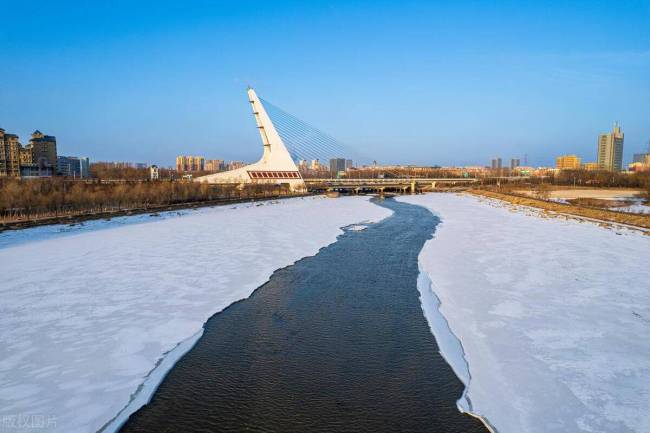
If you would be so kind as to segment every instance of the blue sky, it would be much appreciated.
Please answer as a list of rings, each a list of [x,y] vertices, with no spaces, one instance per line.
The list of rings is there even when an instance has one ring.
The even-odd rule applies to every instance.
[[[176,154],[200,154],[210,158],[256,160],[261,148],[245,94],[246,84],[255,87],[259,95],[382,163],[441,164],[487,164],[492,156],[527,158],[532,165],[551,164],[557,154],[576,153],[586,160],[595,160],[597,135],[619,120],[625,133],[625,158],[646,148],[650,135],[650,1],[450,1],[276,2],[152,1],[0,1],[3,24],[0,28],[0,127],[19,135],[24,143],[34,128],[57,136],[59,154],[85,155],[94,160],[129,160],[172,165]]]

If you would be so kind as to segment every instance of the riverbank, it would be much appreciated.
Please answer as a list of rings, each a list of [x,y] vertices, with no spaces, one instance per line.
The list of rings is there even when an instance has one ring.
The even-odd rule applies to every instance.
[[[9,230],[17,230],[47,225],[64,224],[76,224],[87,221],[145,214],[155,214],[161,212],[226,205],[233,204],[269,200],[277,200],[308,196],[311,194],[284,194],[278,195],[246,197],[224,198],[213,200],[184,202],[164,205],[153,205],[120,209],[114,209],[103,211],[84,211],[60,215],[10,220],[0,222],[0,233]]]
[[[559,186],[553,186],[548,191],[548,197],[551,199],[574,199],[583,198],[604,199],[627,198],[640,196],[644,194],[643,190],[636,188],[598,188],[580,187],[570,188]],[[533,197],[536,191],[532,190],[514,190],[515,193]]]
[[[514,205],[518,205],[541,209],[546,212],[551,216],[554,214],[567,216],[566,215],[600,221],[607,223],[615,223],[642,229],[647,232],[650,228],[650,215],[646,214],[637,214],[613,211],[611,210],[580,206],[568,203],[554,202],[506,192],[499,192],[487,190],[472,189],[466,192],[471,195],[504,201]]]

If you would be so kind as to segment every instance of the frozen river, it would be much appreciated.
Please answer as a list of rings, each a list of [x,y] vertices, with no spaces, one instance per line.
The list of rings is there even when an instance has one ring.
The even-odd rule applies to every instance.
[[[481,424],[458,411],[455,404],[486,419],[499,433],[602,432],[647,433],[650,429],[647,402],[650,395],[650,291],[650,237],[633,230],[603,228],[591,222],[549,217],[542,212],[462,195],[430,194],[404,197],[377,206],[366,197],[343,197],[335,200],[313,197],[89,222],[74,226],[50,226],[0,234],[0,259],[4,278],[0,291],[0,433],[47,431],[54,433],[113,432],[149,399],[165,375],[185,353],[189,353],[172,371],[151,404],[135,416],[124,431],[164,431],[161,419],[172,419],[187,432],[188,416],[199,414],[206,430],[357,430],[429,431],[436,425],[447,431],[482,429]]]
[[[418,254],[439,220],[424,208],[387,200],[380,204],[395,212],[392,216],[363,230],[351,230],[317,254],[278,271],[249,298],[231,306],[208,321],[203,335],[196,345],[172,370],[156,393],[151,403],[132,416],[120,432],[127,433],[173,430],[187,433],[208,431],[321,432],[360,432],[437,431],[465,433],[484,433],[488,430],[476,419],[459,412],[456,403],[463,392],[463,385],[440,355],[434,338],[422,313],[417,286],[418,274]]]

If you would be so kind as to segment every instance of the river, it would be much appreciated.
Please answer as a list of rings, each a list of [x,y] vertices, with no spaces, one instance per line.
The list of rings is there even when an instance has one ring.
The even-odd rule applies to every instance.
[[[394,211],[392,216],[363,230],[348,230],[334,243],[286,268],[279,270],[247,299],[236,303],[208,320],[201,340],[173,368],[155,393],[151,402],[132,415],[122,428],[121,432],[310,432],[406,432],[487,433],[481,421],[457,411],[456,403],[464,387],[440,355],[435,340],[423,315],[417,289],[418,255],[425,241],[430,238],[439,220],[424,208],[388,199],[377,203]],[[214,266],[219,266],[219,257],[214,257]]]

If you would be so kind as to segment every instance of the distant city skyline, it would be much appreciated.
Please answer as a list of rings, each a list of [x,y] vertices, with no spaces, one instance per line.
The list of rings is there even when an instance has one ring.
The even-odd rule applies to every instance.
[[[198,154],[226,160],[255,161],[259,154],[259,139],[245,96],[246,85],[252,84],[260,95],[382,164],[453,165],[487,165],[492,158],[529,160],[527,164],[553,166],[557,155],[574,154],[586,161],[596,161],[599,134],[609,132],[617,120],[625,131],[624,166],[638,153],[645,152],[650,135],[650,31],[650,2],[505,3],[484,5],[467,2],[402,2],[397,6],[372,1],[337,5],[336,9],[319,2],[278,2],[255,4],[202,3],[190,8],[179,2],[113,2],[105,4],[30,2],[4,2],[2,6],[5,25],[0,30],[0,49],[5,63],[0,73],[0,127],[20,136],[23,145],[36,128],[56,136],[60,154],[89,156],[92,161],[141,161],[171,167],[179,154]]]

